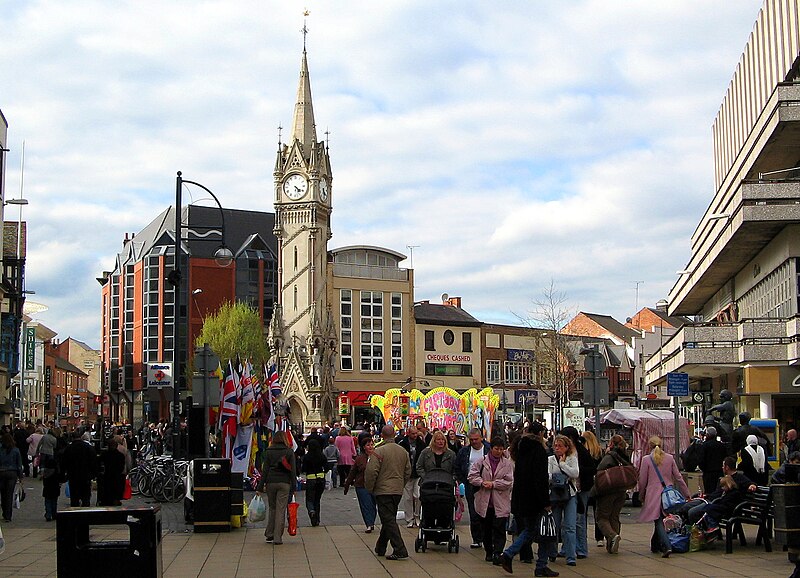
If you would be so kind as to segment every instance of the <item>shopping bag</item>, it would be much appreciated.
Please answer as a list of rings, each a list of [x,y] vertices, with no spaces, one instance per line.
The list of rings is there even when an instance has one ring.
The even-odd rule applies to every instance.
[[[299,505],[295,500],[293,496],[292,502],[288,504],[288,534],[291,536],[295,536],[297,533],[298,511]]]
[[[681,530],[674,530],[667,533],[670,544],[670,549],[676,553],[684,553],[690,550],[690,541],[691,539],[689,533],[682,528]]]
[[[558,537],[555,520],[552,512],[545,511],[537,518],[534,530],[535,535],[533,541],[541,544],[542,543],[556,542]]]
[[[697,552],[705,549],[706,545],[706,540],[705,533],[698,524],[690,525],[689,552]]]
[[[0,526],[0,555],[2,555],[5,551],[5,542],[3,536],[2,529]]]
[[[125,500],[131,499],[132,495],[132,488],[130,480],[127,476],[125,482],[125,484],[123,492],[122,499]]]
[[[685,502],[685,498],[677,489],[670,485],[663,488],[661,495],[662,510],[665,512],[670,512],[673,507],[681,505]]]
[[[248,522],[254,523],[265,520],[266,516],[266,507],[263,500],[260,495],[256,494],[251,500],[248,505]]]
[[[68,481],[65,485],[65,496],[66,498],[70,498],[70,485]]]
[[[21,503],[25,498],[25,493],[22,487],[21,483],[17,483],[14,490],[13,501],[13,508],[17,509],[21,509]]]

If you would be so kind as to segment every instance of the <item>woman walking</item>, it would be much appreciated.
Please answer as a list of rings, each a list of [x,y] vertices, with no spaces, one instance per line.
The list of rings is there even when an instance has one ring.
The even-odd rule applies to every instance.
[[[319,439],[315,437],[309,437],[307,442],[306,453],[303,458],[302,465],[302,471],[306,477],[306,506],[310,520],[312,526],[318,526],[320,522],[321,497],[325,489],[325,473],[327,465],[327,461],[322,451]]]
[[[343,484],[343,481],[347,478],[357,456],[354,440],[348,429],[344,426],[340,426],[339,433],[335,438],[334,443],[339,452],[337,469],[339,484]]]
[[[4,522],[10,522],[12,518],[13,506],[13,496],[17,482],[21,482],[23,475],[23,465],[21,451],[15,446],[14,439],[11,434],[5,433],[0,438],[0,502],[2,506],[2,514]]]
[[[436,470],[444,471],[453,476],[456,454],[447,447],[447,441],[443,432],[437,430],[432,434],[429,446],[422,450],[417,461],[416,468],[420,485],[424,484],[425,478],[431,471]],[[448,528],[452,522],[454,510],[454,498],[452,503],[443,502],[439,503],[428,503],[422,509],[422,526],[426,528]]]
[[[370,437],[362,438],[360,443],[361,453],[358,455],[350,472],[343,484],[345,496],[352,484],[355,489],[362,517],[365,524],[365,533],[370,533],[374,530],[374,526],[377,513],[377,506],[375,498],[364,486],[364,479],[366,467],[369,457],[374,453],[374,442]]]
[[[280,431],[273,433],[270,445],[265,452],[262,469],[262,475],[257,492],[266,492],[269,509],[265,531],[266,542],[278,545],[282,544],[282,540],[289,498],[292,494],[296,480],[296,468],[295,453],[288,447],[285,432]],[[322,482],[324,488],[324,476]]]
[[[663,558],[668,558],[672,552],[669,540],[663,522],[664,516],[661,506],[661,493],[663,488],[659,474],[666,485],[672,485],[680,491],[683,496],[688,498],[689,490],[678,469],[673,456],[663,451],[662,447],[662,440],[657,436],[652,436],[649,441],[650,454],[642,459],[640,468],[638,485],[642,504],[639,522],[654,521],[654,532],[651,538],[651,552],[661,551]]]
[[[596,495],[595,499],[597,504],[595,517],[597,525],[600,529],[605,540],[607,552],[614,554],[618,553],[621,536],[620,513],[627,497],[627,490],[623,488],[610,491],[602,495]],[[597,467],[597,472],[613,467],[631,464],[627,454],[627,444],[622,436],[614,435],[609,442],[607,450]]]
[[[577,487],[579,480],[579,465],[577,453],[569,437],[562,435],[557,435],[554,440],[553,445],[554,454],[548,458],[548,471],[552,482],[554,474],[563,474],[567,476],[567,499],[554,501],[551,494],[552,511],[556,522],[557,530],[561,536],[562,548],[568,566],[576,566],[576,545]],[[549,544],[551,562],[556,559],[557,550],[557,543]]]
[[[600,462],[604,455],[604,451],[593,432],[586,430],[581,434],[585,441],[585,445],[596,465]],[[592,508],[595,522],[594,527],[594,537],[597,542],[597,546],[601,547],[605,545],[605,541],[604,536],[597,523],[597,504],[595,496],[590,495],[588,505]]]
[[[40,442],[37,450],[39,458],[39,469],[43,484],[42,495],[44,499],[46,521],[51,521],[55,519],[58,499],[60,495],[60,475],[57,457],[58,439],[61,435],[61,430],[58,428],[52,428],[45,433]]]
[[[481,519],[483,531],[483,543],[486,554],[485,561],[491,561],[495,565],[501,565],[500,557],[505,546],[506,528],[511,507],[511,493],[514,477],[514,465],[510,458],[505,456],[505,443],[502,437],[496,437],[491,440],[491,451],[471,466],[468,477],[468,482],[475,487],[481,487],[475,494],[474,507]]]

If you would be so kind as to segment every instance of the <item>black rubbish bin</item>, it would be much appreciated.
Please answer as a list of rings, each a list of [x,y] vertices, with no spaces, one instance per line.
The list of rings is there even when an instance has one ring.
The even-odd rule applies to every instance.
[[[800,549],[800,484],[773,484],[771,488],[774,506],[774,528],[776,544],[787,546],[792,549]]]
[[[57,512],[57,566],[58,576],[106,577],[110,574],[121,577],[162,577],[162,527],[160,506],[145,507],[120,507],[70,508]],[[113,526],[127,527],[127,535],[118,537]]]
[[[194,533],[230,532],[231,527],[231,490],[230,485],[231,479],[230,460],[222,458],[205,458],[193,460]]]

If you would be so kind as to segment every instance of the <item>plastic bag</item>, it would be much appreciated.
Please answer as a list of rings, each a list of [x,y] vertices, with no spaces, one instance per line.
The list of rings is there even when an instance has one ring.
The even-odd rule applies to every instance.
[[[25,498],[25,493],[21,483],[17,483],[14,490],[13,499],[13,509],[21,509],[21,503]]]
[[[698,524],[690,525],[690,531],[689,552],[695,552],[704,550],[706,546],[705,534]]]
[[[298,515],[298,511],[299,505],[292,496],[292,502],[288,504],[288,534],[291,536],[295,536],[297,533]]]
[[[266,516],[266,507],[263,500],[260,495],[256,494],[249,503],[247,507],[248,510],[247,515],[248,522],[254,523],[265,520]]]

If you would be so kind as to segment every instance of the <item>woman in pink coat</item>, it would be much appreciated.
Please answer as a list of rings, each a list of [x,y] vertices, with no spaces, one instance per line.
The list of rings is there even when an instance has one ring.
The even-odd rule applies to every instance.
[[[654,533],[651,539],[651,552],[661,551],[664,558],[670,557],[671,547],[663,522],[664,517],[661,506],[661,493],[663,488],[656,469],[660,472],[666,485],[671,485],[680,491],[684,497],[689,498],[689,490],[678,469],[673,457],[661,449],[662,441],[658,436],[654,436],[649,439],[650,455],[644,457],[641,462],[638,486],[642,505],[639,522],[654,521]]]
[[[486,554],[485,560],[500,566],[499,558],[503,551],[505,544],[506,528],[511,506],[511,491],[513,484],[514,463],[505,455],[505,443],[502,438],[496,437],[491,440],[491,451],[471,466],[467,478],[470,485],[481,488],[474,495],[474,503],[475,511],[480,517],[483,534],[483,543]]]
[[[353,465],[357,455],[354,440],[349,431],[346,427],[341,426],[334,442],[339,451],[339,457],[337,469],[338,479],[343,481],[347,478]]]

